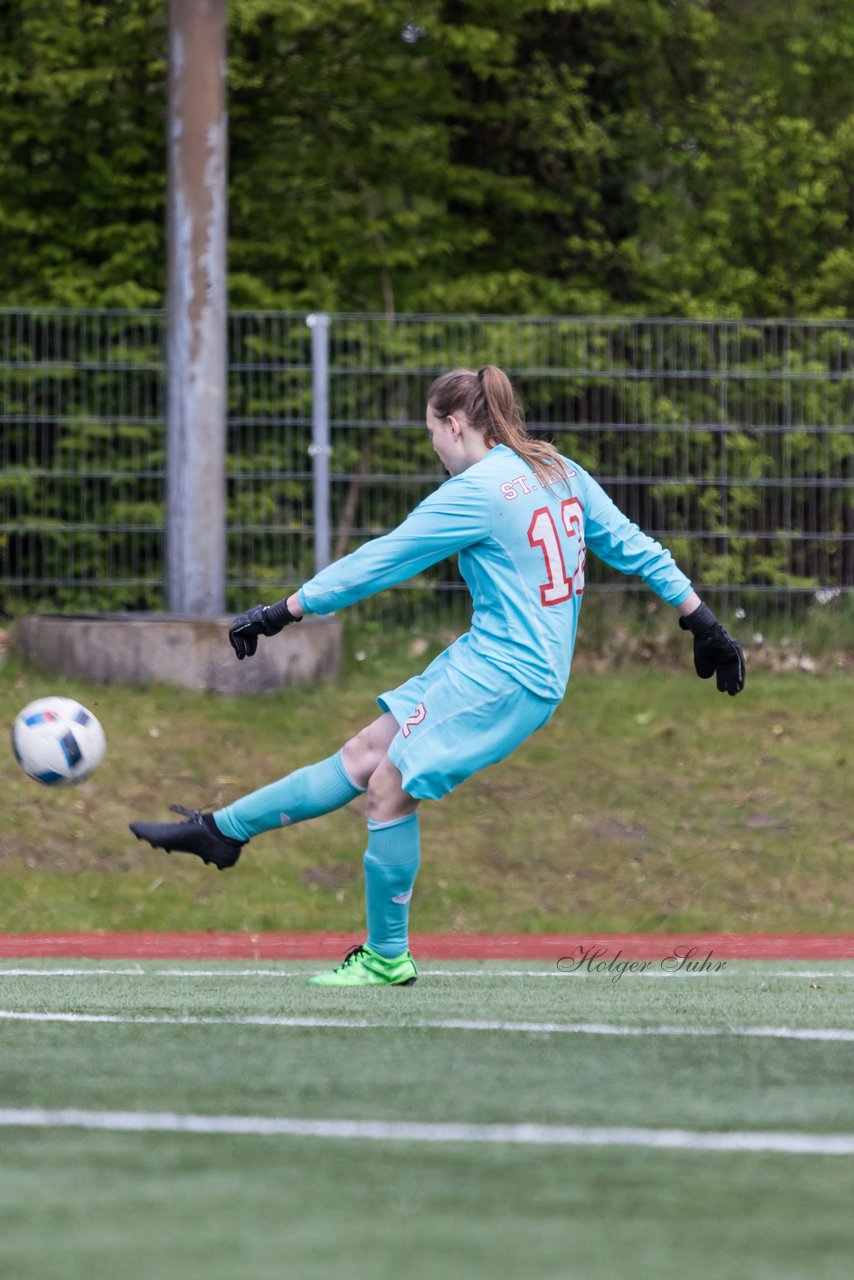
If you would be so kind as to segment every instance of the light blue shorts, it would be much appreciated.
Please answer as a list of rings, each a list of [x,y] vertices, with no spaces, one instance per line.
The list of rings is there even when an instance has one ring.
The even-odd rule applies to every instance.
[[[401,774],[403,789],[416,799],[438,799],[474,773],[509,756],[529,736],[548,722],[559,703],[538,697],[491,663],[468,655],[466,673],[452,664],[446,649],[421,674],[377,698],[380,706],[394,716],[399,727],[387,754]]]

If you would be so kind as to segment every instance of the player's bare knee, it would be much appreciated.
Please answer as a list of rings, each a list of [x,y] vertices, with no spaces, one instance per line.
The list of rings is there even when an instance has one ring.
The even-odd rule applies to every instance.
[[[368,783],[366,797],[367,818],[379,822],[388,822],[407,816],[415,811],[419,802],[403,790],[400,772],[385,755],[372,774]]]
[[[357,786],[366,788],[378,761],[378,753],[371,746],[369,741],[365,736],[367,730],[363,730],[347,741],[342,748],[342,761],[348,775]]]
[[[342,752],[342,758],[344,766],[353,781],[360,787],[367,787],[371,777],[383,759],[390,744],[397,731],[397,725],[390,713],[386,713],[365,727],[344,745]]]

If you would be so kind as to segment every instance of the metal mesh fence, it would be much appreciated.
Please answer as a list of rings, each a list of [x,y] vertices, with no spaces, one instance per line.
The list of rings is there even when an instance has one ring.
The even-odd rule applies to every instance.
[[[500,364],[514,378],[531,428],[594,473],[630,517],[669,546],[700,590],[726,609],[748,608],[755,619],[778,609],[791,616],[807,603],[829,599],[854,585],[854,325],[847,322],[662,320],[332,315],[329,326],[328,377],[329,419],[329,540],[334,558],[393,526],[442,478],[424,429],[425,394],[434,376],[456,365]],[[164,318],[160,312],[0,311],[0,581],[4,613],[163,608],[165,407]],[[228,607],[242,607],[305,579],[315,568],[312,436],[312,343],[306,314],[234,313],[229,321],[228,518]],[[465,590],[448,562],[365,609],[423,622],[464,604]],[[591,563],[594,592],[633,591],[627,580]]]
[[[5,312],[0,312],[0,586],[5,614],[27,609],[127,609],[149,600],[156,605],[162,597],[165,384],[162,357],[162,318],[155,313]]]

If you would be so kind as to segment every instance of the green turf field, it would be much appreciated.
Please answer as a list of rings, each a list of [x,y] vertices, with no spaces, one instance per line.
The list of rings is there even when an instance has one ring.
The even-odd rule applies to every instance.
[[[0,1275],[16,1280],[181,1278],[185,1280],[321,1280],[433,1280],[437,1277],[677,1279],[697,1273],[710,1280],[850,1277],[854,1250],[854,965],[729,963],[719,974],[572,976],[543,965],[427,965],[412,989],[340,993],[304,985],[312,966],[6,962],[0,965]],[[850,1154],[826,1153],[834,1137]]]

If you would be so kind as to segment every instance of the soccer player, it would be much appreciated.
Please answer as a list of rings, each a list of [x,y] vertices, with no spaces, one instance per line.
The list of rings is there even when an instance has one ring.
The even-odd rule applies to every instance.
[[[193,853],[222,869],[235,865],[246,842],[262,832],[325,815],[366,792],[368,836],[364,862],[368,937],[335,969],[310,980],[325,986],[409,985],[418,974],[408,946],[409,907],[420,859],[419,802],[444,796],[476,771],[505,758],[553,716],[567,686],[582,597],[587,549],[623,573],[639,575],[660,598],[677,608],[680,626],[693,632],[695,669],[702,678],[717,677],[717,689],[735,696],[744,687],[744,654],[661,545],[640,531],[581,467],[527,434],[512,384],[502,369],[491,365],[476,372],[458,368],[438,378],[429,389],[425,421],[436,453],[450,476],[395,529],[331,564],[278,604],[256,606],[233,620],[228,637],[240,661],[255,654],[259,637],[272,637],[308,613],[328,614],[407,579],[455,552],[474,604],[471,627],[420,674],[377,698],[383,713],[327,759],[298,770],[209,814],[178,808],[185,820],[170,824],[130,823],[133,834],[160,849]]]

